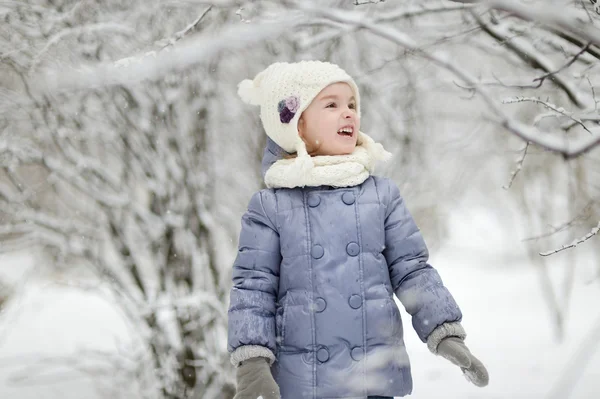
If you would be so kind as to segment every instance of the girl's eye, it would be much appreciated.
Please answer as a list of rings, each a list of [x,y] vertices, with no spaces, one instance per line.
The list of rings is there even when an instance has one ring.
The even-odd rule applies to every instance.
[[[352,103],[349,105],[350,110],[351,109],[356,109],[356,104]]]
[[[335,103],[329,103],[327,106],[327,108],[334,106],[333,107],[337,106],[336,105]]]

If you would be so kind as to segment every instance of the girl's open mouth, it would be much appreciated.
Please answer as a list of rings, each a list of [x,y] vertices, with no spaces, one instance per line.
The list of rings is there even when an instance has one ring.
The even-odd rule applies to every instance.
[[[352,137],[354,132],[353,131],[353,127],[349,126],[347,126],[338,130],[338,134],[345,137]]]

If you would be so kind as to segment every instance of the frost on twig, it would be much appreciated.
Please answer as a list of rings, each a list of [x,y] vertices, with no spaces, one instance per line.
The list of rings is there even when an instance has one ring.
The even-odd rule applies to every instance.
[[[539,81],[541,85],[545,79],[555,75],[571,66],[580,56],[589,50],[592,43],[588,42],[579,52],[569,59],[563,66],[558,69],[554,71],[549,72],[539,77],[534,79],[534,82]]]
[[[588,240],[597,234],[600,230],[600,221],[597,226],[592,229],[589,233],[584,236],[573,241],[572,243],[563,245],[563,246],[557,249],[552,250],[544,252],[540,252],[540,256],[547,256],[552,255],[570,248],[575,248],[580,244]]]
[[[362,0],[364,1],[355,0],[354,3],[355,6],[370,4],[376,4],[384,2],[386,0]]]
[[[173,37],[159,41],[155,43],[163,48],[174,45],[178,41],[180,40],[191,32],[196,29],[199,24],[212,8],[212,5],[211,5],[191,23],[185,28],[180,31],[175,33]]]
[[[68,36],[76,36],[84,33],[99,32],[106,34],[112,34],[133,35],[135,34],[135,30],[129,27],[112,23],[99,23],[97,24],[92,24],[70,28],[66,28],[49,38],[45,45],[33,59],[30,69],[30,73],[33,73],[38,64],[40,63],[42,58],[48,51],[52,47],[56,45]]]
[[[556,69],[552,60],[547,56],[536,50],[534,46],[522,37],[516,36],[509,30],[510,25],[507,23],[498,23],[494,24],[486,22],[476,11],[471,10],[470,14],[472,15],[482,28],[486,32],[495,39],[506,46],[523,60],[531,65],[532,67],[541,69],[547,73],[542,78],[534,79],[534,82],[539,79],[538,88],[548,76],[552,76],[554,81],[569,97],[576,105],[581,107],[585,104],[585,100],[577,89],[574,83],[565,77],[557,74],[560,70],[568,66]],[[579,55],[573,58],[572,62],[575,62]]]
[[[583,220],[586,220],[587,216],[586,216],[589,211],[592,207],[594,203],[592,199],[576,217],[571,220],[551,229],[549,232],[531,237],[523,239],[523,241],[528,241],[537,240],[549,237],[566,230],[576,225]]]
[[[577,118],[573,112],[566,111],[563,107],[558,106],[547,101],[544,101],[538,98],[530,97],[515,97],[502,100],[502,104],[511,104],[523,102],[532,102],[543,105],[543,106],[552,111],[551,116],[553,116],[557,114],[562,115],[570,119],[581,126],[585,130],[589,133],[593,134],[585,125],[581,119]],[[540,120],[548,116],[548,114],[542,114],[537,116],[534,120],[534,125],[538,124]]]
[[[568,10],[561,6],[527,4],[513,0],[490,0],[486,1],[476,0],[453,0],[454,2],[463,3],[482,3],[486,8],[490,8],[507,12],[514,16],[523,20],[532,21],[545,26],[550,29],[558,28],[571,33],[580,38],[595,45],[600,45],[600,32],[591,24],[582,23],[579,15],[571,10]]]
[[[450,4],[442,3],[438,4],[424,3],[426,4],[413,5],[400,7],[396,10],[390,10],[374,16],[374,22],[378,23],[395,22],[404,19],[419,17],[427,17],[431,15],[461,11],[474,7],[473,5],[459,4]],[[334,28],[311,36],[301,40],[299,44],[302,49],[309,49],[322,43],[336,39],[357,30],[356,26],[349,25],[342,28]]]
[[[513,134],[526,141],[546,149],[560,154],[567,159],[575,158],[600,145],[600,135],[594,134],[588,137],[572,142],[546,134],[534,127],[522,123],[504,112],[498,105],[492,94],[487,91],[470,72],[460,65],[437,53],[429,52],[417,43],[411,36],[392,27],[375,23],[373,19],[368,17],[361,13],[337,10],[299,2],[293,3],[297,8],[320,17],[326,18],[336,22],[362,28],[374,34],[399,45],[408,51],[420,56],[447,70],[470,87],[471,91],[478,93],[493,114],[497,123]]]
[[[517,175],[521,170],[530,144],[531,143],[527,142],[525,147],[520,158],[519,159],[515,168],[512,172],[508,183],[502,187],[506,190],[507,190],[511,187]]]

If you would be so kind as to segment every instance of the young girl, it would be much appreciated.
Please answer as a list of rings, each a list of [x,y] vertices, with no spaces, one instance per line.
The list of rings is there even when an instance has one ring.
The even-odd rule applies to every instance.
[[[358,88],[352,78],[336,65],[317,61],[304,61],[296,63],[275,63],[251,80],[241,81],[238,94],[245,102],[260,106],[260,116],[268,138],[263,160],[263,175],[267,188],[254,194],[243,217],[237,257],[234,264],[229,314],[228,350],[237,369],[237,399],[263,399],[386,398],[409,395],[412,390],[412,381],[399,310],[393,299],[394,292],[412,317],[412,324],[418,335],[433,353],[444,357],[461,368],[467,378],[478,386],[488,385],[488,375],[484,366],[465,346],[460,310],[435,269],[428,264],[428,251],[420,232],[408,211],[396,185],[391,180],[372,175],[374,163],[391,155],[360,130],[360,101]]]

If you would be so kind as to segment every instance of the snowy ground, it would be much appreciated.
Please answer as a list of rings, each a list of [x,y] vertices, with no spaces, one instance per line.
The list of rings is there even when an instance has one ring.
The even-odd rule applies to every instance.
[[[524,249],[518,233],[506,235],[499,228],[500,222],[487,212],[471,208],[454,214],[452,241],[431,256],[431,262],[440,272],[444,281],[461,307],[464,316],[463,323],[468,334],[467,342],[472,352],[484,362],[490,374],[490,385],[483,389],[470,385],[456,368],[443,359],[433,357],[419,340],[409,324],[409,317],[405,317],[407,344],[413,368],[414,386],[412,398],[419,399],[441,398],[449,399],[600,399],[600,281],[597,277],[598,261],[587,254],[586,246],[579,247],[573,293],[566,317],[567,326],[564,339],[560,342],[556,337],[552,314],[544,299],[538,271],[522,257]],[[575,266],[569,262],[570,258],[561,253],[553,258],[551,273],[555,288],[561,286],[566,268]],[[597,240],[584,245],[597,245]],[[582,362],[588,362],[584,369]]]
[[[434,357],[418,339],[405,315],[406,338],[414,374],[414,399],[444,398],[449,399],[590,399],[600,397],[600,331],[598,324],[600,319],[600,281],[592,279],[596,261],[585,256],[585,246],[581,248],[573,295],[567,318],[568,325],[565,339],[562,343],[556,340],[550,313],[543,297],[537,272],[522,256],[519,237],[503,235],[498,229],[498,222],[485,213],[469,209],[468,213],[457,213],[451,242],[431,255],[432,264],[438,268],[445,282],[463,309],[470,348],[489,367],[490,385],[483,389],[472,386],[463,378],[459,370],[442,359]],[[138,387],[111,366],[99,351],[127,353],[131,330],[124,318],[103,298],[95,294],[71,288],[59,287],[34,278],[28,282],[23,293],[5,309],[0,317],[0,398],[22,399],[37,398],[135,398]],[[25,270],[31,270],[31,259],[26,255],[0,255],[0,278],[15,280]],[[572,265],[556,263],[554,276],[557,282],[561,281],[561,272]],[[88,351],[82,360],[76,361],[68,356],[82,350]],[[55,367],[48,366],[49,359],[60,363]],[[582,372],[581,362],[590,361]],[[127,361],[119,356],[121,367]],[[595,325],[596,332],[589,337]]]
[[[68,399],[133,398],[138,397],[139,388],[126,372],[134,368],[131,358],[135,353],[131,327],[127,321],[105,296],[93,290],[85,290],[31,276],[25,282],[21,294],[13,298],[0,315],[0,398],[21,399],[63,398]],[[0,254],[0,279],[12,281],[22,273],[30,274],[35,273],[31,257],[26,254],[8,256]]]

